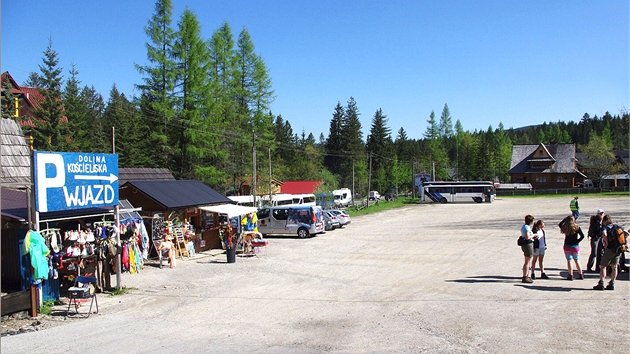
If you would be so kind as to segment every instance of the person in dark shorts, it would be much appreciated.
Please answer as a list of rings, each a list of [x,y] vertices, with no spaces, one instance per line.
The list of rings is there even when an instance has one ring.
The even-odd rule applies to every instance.
[[[599,280],[597,285],[592,288],[595,290],[614,290],[615,280],[617,276],[620,255],[615,248],[615,250],[611,249],[613,245],[609,245],[608,234],[611,232],[613,223],[610,215],[605,215],[602,222],[604,227],[602,233],[602,237],[604,245],[604,253],[601,260]],[[610,280],[607,286],[604,287],[604,279],[605,281],[608,266],[611,266]]]
[[[602,220],[604,213],[603,209],[598,209],[597,214],[591,216],[590,221],[589,228],[587,234],[590,240],[591,251],[588,259],[587,266],[587,272],[592,273],[599,273],[599,268],[603,251],[602,243],[601,239],[602,227]],[[593,265],[595,267],[593,270]]]
[[[543,220],[538,220],[534,225],[532,230],[535,236],[534,245],[534,250],[532,264],[532,268],[531,277],[534,281],[535,277],[535,269],[537,260],[541,273],[540,279],[549,279],[544,270],[543,261],[544,257],[547,247],[544,227],[545,225]]]
[[[524,263],[522,269],[522,283],[534,283],[530,275],[530,271],[532,267],[532,261],[534,250],[533,243],[534,239],[534,235],[532,231],[532,224],[535,218],[531,215],[525,215],[525,222],[522,226],[520,230],[521,234],[520,237],[524,239],[525,243],[521,246],[524,256]]]

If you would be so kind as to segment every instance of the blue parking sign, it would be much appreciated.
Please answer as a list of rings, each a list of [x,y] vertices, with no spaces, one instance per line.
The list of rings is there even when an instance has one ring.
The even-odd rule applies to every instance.
[[[34,167],[35,200],[36,210],[40,212],[47,212],[109,206],[118,205],[118,154],[51,152],[34,151]]]

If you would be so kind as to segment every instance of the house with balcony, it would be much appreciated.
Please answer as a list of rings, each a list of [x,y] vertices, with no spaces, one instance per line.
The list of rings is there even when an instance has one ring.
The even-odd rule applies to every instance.
[[[513,148],[510,169],[508,173],[511,178],[511,183],[530,183],[534,189],[557,188],[571,188],[582,184],[587,175],[579,171],[576,156],[576,149],[575,144],[541,144],[535,145],[514,145]]]

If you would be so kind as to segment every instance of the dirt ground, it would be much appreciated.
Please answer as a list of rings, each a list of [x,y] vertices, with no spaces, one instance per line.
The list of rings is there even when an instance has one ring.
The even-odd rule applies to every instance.
[[[626,354],[630,342],[628,273],[621,274],[614,291],[594,291],[597,274],[586,274],[586,280],[566,281],[566,263],[562,250],[563,238],[556,225],[569,211],[570,196],[528,198],[500,198],[491,204],[416,204],[376,214],[356,217],[345,228],[307,239],[272,237],[260,257],[237,257],[236,263],[227,265],[225,253],[211,252],[178,262],[174,269],[158,269],[153,262],[137,275],[123,274],[123,286],[134,288],[128,294],[119,296],[98,295],[100,312],[85,319],[63,319],[59,310],[44,320],[40,329],[0,338],[2,353],[66,352],[111,353],[130,351],[137,353],[187,352],[192,353],[261,353],[405,353],[409,352],[460,353],[601,352]],[[546,221],[548,242],[545,265],[549,280],[537,280],[532,284],[521,284],[522,252],[515,242],[526,213]],[[582,196],[580,200],[582,215],[578,221],[586,233],[589,216],[601,207],[618,223],[630,227],[630,197]],[[585,268],[590,247],[587,240],[582,242],[581,265]]]

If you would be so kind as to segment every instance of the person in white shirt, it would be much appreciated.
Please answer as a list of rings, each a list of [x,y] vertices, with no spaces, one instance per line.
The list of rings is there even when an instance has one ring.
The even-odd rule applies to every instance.
[[[545,224],[544,224],[543,220],[538,220],[534,225],[532,231],[535,235],[533,259],[532,262],[532,267],[531,278],[535,280],[535,272],[536,262],[537,260],[541,273],[540,279],[549,279],[544,270],[543,261],[545,253],[547,247],[544,228]]]

